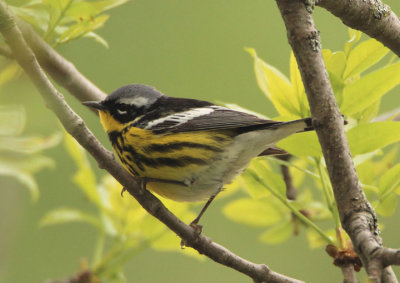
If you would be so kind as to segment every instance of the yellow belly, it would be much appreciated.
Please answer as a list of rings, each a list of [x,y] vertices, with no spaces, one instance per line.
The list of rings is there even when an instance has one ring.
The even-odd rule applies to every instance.
[[[113,147],[125,168],[133,175],[164,180],[171,180],[181,182],[186,184],[186,186],[156,182],[148,183],[147,188],[152,191],[165,197],[176,200],[182,200],[187,198],[186,195],[190,195],[190,184],[208,168],[218,157],[225,147],[231,140],[230,136],[225,133],[213,131],[203,131],[184,133],[176,133],[155,135],[150,131],[132,127],[121,135],[113,145]]]

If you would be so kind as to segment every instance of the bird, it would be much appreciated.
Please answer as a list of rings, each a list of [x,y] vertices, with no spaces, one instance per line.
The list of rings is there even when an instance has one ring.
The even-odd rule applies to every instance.
[[[101,123],[111,142],[113,148],[125,169],[132,175],[143,180],[147,190],[176,201],[208,201],[191,225],[197,225],[201,217],[216,195],[222,190],[224,185],[231,183],[236,176],[244,171],[252,159],[260,155],[285,154],[284,150],[275,147],[275,143],[291,134],[313,130],[311,117],[286,122],[269,120],[247,113],[231,109],[205,101],[186,98],[179,98],[167,96],[151,86],[140,84],[129,84],[114,91],[102,101],[87,101],[82,104],[98,111]]]

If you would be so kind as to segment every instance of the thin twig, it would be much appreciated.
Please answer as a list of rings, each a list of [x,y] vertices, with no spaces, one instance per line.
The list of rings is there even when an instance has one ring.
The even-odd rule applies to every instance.
[[[276,0],[286,27],[288,39],[297,60],[310,106],[314,127],[317,133],[325,159],[335,196],[342,225],[351,238],[355,249],[366,267],[369,277],[376,282],[380,282],[382,278],[384,251],[377,224],[377,219],[374,211],[368,202],[361,188],[350,153],[344,130],[344,123],[335,100],[322,56],[319,34],[315,26],[311,15],[313,7],[308,5],[305,0]],[[395,260],[387,264],[398,264]],[[384,272],[392,272],[389,267]]]
[[[256,264],[240,257],[218,244],[213,242],[208,238],[202,235],[198,235],[195,230],[181,221],[167,209],[156,197],[146,190],[142,189],[135,179],[114,159],[113,155],[102,146],[86,126],[83,121],[66,103],[63,96],[58,92],[48,79],[41,69],[36,59],[34,54],[25,41],[21,33],[16,24],[12,15],[4,1],[0,1],[0,31],[12,50],[15,57],[21,66],[26,72],[38,89],[49,108],[54,112],[65,128],[97,161],[100,167],[105,169],[121,183],[129,192],[149,213],[157,218],[184,240],[187,245],[192,247],[197,250],[200,254],[204,254],[215,261],[243,273],[256,280],[270,282],[301,282],[296,280],[272,271],[265,264]]]
[[[295,200],[297,197],[297,190],[294,186],[293,184],[291,175],[290,170],[288,166],[284,164],[282,164],[281,166],[280,164],[281,173],[286,186],[286,195],[287,199],[291,200]],[[276,158],[285,161],[289,161],[291,157],[290,153],[285,155],[282,155],[276,156]]]

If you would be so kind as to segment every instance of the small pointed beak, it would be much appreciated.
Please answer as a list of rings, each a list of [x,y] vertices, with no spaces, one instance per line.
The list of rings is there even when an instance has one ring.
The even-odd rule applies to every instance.
[[[82,102],[82,104],[90,108],[91,108],[104,111],[108,109],[100,102],[92,101],[88,101],[86,102]]]

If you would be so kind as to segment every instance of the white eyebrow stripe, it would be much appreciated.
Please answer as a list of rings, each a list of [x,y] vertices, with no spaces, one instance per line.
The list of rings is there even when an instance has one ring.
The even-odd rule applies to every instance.
[[[194,118],[210,114],[216,110],[216,107],[212,106],[210,107],[196,108],[186,111],[177,113],[157,119],[148,123],[144,129],[150,129],[154,127],[155,126],[167,121],[176,122],[176,126],[187,122],[193,119]]]
[[[137,107],[138,108],[143,106],[147,104],[148,104],[149,99],[145,98],[147,97],[140,96],[139,97],[129,98],[122,98],[118,100],[118,103],[130,105],[133,105]]]

